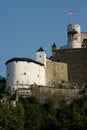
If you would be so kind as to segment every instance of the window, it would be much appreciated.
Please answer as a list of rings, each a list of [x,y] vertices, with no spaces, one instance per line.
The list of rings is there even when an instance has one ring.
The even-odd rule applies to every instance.
[[[57,62],[60,62],[60,60],[57,60]]]
[[[19,83],[19,81],[15,81],[18,83]]]
[[[24,75],[26,75],[26,72],[24,72]]]
[[[9,76],[9,73],[6,75]]]

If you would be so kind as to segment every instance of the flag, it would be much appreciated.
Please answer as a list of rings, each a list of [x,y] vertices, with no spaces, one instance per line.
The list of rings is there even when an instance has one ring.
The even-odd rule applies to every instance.
[[[74,14],[74,11],[69,11],[69,14]]]

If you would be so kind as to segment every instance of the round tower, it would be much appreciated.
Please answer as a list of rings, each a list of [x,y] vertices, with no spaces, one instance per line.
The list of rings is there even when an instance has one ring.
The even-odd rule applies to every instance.
[[[43,66],[46,66],[46,54],[43,48],[41,46],[38,51],[37,49],[36,56],[36,60],[41,63],[45,65]]]
[[[81,39],[80,26],[79,24],[70,24],[67,26],[67,30],[68,44],[68,48],[81,48]]]
[[[32,59],[28,58],[13,58],[9,60],[6,63],[6,90],[8,90],[8,88],[12,88],[12,89],[16,90],[20,88],[29,88],[31,85],[36,84],[41,85],[45,85],[45,69],[43,64]]]

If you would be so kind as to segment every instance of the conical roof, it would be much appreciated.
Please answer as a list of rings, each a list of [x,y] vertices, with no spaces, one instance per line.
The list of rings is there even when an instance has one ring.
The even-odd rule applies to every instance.
[[[45,50],[41,47],[36,51],[39,52],[43,51]]]
[[[55,43],[55,41],[52,46],[53,47],[57,47]]]

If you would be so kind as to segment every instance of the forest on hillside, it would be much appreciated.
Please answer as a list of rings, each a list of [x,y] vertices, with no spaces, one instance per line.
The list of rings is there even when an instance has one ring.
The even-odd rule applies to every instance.
[[[0,102],[0,130],[86,130],[87,128],[87,99],[86,90],[84,90],[82,96],[81,96],[77,99],[73,100],[68,106],[64,98],[61,98],[60,103],[60,107],[56,109],[54,106],[54,101],[53,103],[52,99],[48,99],[44,104],[41,104],[36,97],[22,98],[21,97],[17,103],[16,107],[14,107],[10,104],[8,103],[6,104],[2,102]],[[7,98],[9,97],[9,94],[5,92],[0,92],[0,99]]]

